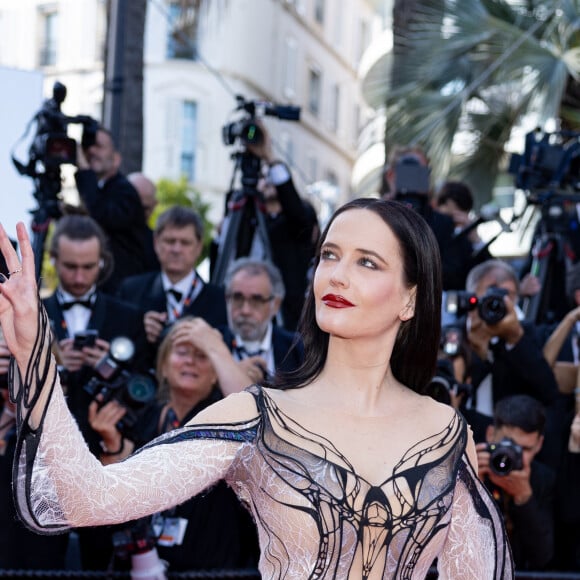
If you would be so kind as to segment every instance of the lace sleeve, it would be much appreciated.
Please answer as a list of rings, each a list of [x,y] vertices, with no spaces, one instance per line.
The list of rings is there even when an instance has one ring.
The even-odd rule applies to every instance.
[[[439,580],[453,580],[458,578],[478,580],[482,578],[497,580],[506,580],[515,578],[511,554],[501,515],[488,491],[477,477],[464,454],[458,473],[452,507],[451,520],[445,543],[438,560]]]
[[[23,379],[15,364],[11,365],[11,396],[18,404],[17,414],[19,429],[14,471],[14,490],[20,516],[29,527],[40,533],[59,533],[71,527],[117,523],[137,518],[179,504],[225,476],[241,447],[255,436],[257,419],[220,425],[190,425],[158,438],[124,461],[105,467],[90,452],[67,406],[57,377],[55,361],[51,355],[47,315],[41,307],[39,337]]]

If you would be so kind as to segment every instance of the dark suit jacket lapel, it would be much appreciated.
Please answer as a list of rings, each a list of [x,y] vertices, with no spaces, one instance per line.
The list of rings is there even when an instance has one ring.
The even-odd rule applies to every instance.
[[[148,292],[153,310],[163,312],[165,312],[167,308],[167,301],[163,287],[161,273],[157,273],[152,279],[150,288]]]
[[[55,293],[43,301],[47,312],[48,316],[51,321],[53,331],[57,340],[61,340],[68,337],[66,326],[61,309]]]
[[[101,292],[97,292],[97,297],[88,324],[88,328],[98,329],[102,329],[106,326],[107,316],[106,299]]]

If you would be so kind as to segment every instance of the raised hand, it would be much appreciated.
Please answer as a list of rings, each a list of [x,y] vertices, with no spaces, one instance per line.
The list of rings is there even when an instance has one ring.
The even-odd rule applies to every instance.
[[[0,250],[5,258],[8,269],[8,276],[0,275],[0,321],[7,346],[19,365],[21,369],[25,366],[33,350],[38,334],[38,308],[39,301],[35,273],[34,256],[25,225],[20,221],[16,227],[19,245],[21,249],[22,259],[22,264],[4,229],[0,223]]]

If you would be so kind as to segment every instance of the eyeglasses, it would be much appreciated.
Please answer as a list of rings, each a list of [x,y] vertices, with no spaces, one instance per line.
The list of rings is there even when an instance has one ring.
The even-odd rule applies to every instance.
[[[226,300],[231,303],[234,308],[242,308],[247,301],[251,308],[257,309],[270,302],[274,299],[273,295],[266,297],[259,295],[253,294],[255,295],[247,296],[239,292],[235,292],[226,294]]]

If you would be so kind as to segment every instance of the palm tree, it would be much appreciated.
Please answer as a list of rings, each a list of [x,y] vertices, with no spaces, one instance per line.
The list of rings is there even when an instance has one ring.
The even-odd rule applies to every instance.
[[[507,156],[504,149],[514,130],[527,120],[543,127],[548,119],[560,119],[562,128],[574,130],[580,128],[580,24],[580,2],[573,0],[414,0],[413,16],[400,33],[405,56],[397,62],[396,74],[391,77],[387,109],[386,143],[423,145],[429,155],[435,178],[453,176],[464,180],[472,186],[480,203],[487,201]]]
[[[142,170],[143,138],[143,64],[146,10],[150,3],[145,0],[108,0],[108,27],[105,75],[104,120],[116,138],[118,147],[123,155],[123,168],[126,173]],[[200,0],[173,0],[167,3],[173,5],[178,9],[179,16],[171,23],[173,27],[172,34],[177,43],[184,45],[191,44],[196,35],[200,9],[208,4]],[[170,19],[169,8],[165,16]]]

